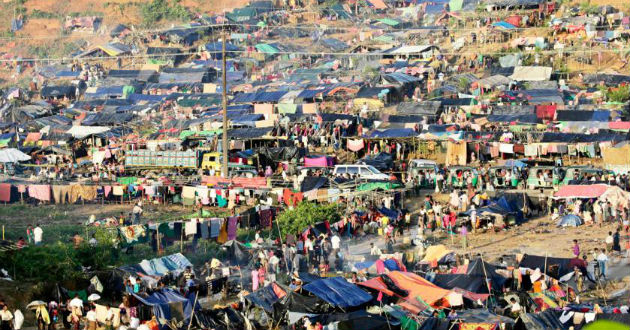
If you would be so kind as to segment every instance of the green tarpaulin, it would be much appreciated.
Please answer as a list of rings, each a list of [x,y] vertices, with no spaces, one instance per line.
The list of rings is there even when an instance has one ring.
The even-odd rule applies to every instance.
[[[279,51],[278,49],[268,44],[257,44],[255,47],[259,52],[272,55],[278,53]]]
[[[449,5],[450,12],[451,11],[458,11],[462,9],[463,4],[463,0],[450,0]]]
[[[222,129],[218,129],[216,130],[212,130],[196,131],[186,130],[181,132],[179,136],[180,139],[185,139],[190,136],[210,136],[217,135],[222,133]]]
[[[124,185],[128,185],[136,183],[137,179],[137,177],[118,177],[117,180],[118,183]]]
[[[196,106],[209,107],[217,105],[221,103],[221,98],[204,98],[202,99],[186,99],[178,101],[177,104],[182,107],[191,107]]]
[[[369,183],[365,183],[358,186],[357,189],[359,191],[370,191],[380,189],[385,190],[398,188],[403,186],[402,185],[398,183],[388,182],[371,182]]]
[[[283,114],[295,114],[297,110],[297,105],[295,104],[279,104],[277,105],[278,111],[278,113]]]
[[[396,26],[400,24],[401,23],[396,20],[388,18],[381,18],[383,19],[378,19],[378,21],[387,25],[392,26]]]

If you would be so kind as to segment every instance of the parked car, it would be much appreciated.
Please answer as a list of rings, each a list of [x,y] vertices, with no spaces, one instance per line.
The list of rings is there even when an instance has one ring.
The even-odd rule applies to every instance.
[[[357,176],[358,178],[370,180],[389,180],[389,175],[385,174],[381,172],[373,166],[369,165],[355,164],[357,165],[335,165],[333,172],[333,176],[340,176],[346,174],[353,176]]]

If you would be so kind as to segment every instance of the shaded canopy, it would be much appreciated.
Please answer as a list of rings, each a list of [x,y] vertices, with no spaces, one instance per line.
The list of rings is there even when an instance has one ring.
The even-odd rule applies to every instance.
[[[30,156],[17,149],[13,148],[6,148],[8,149],[4,149],[0,150],[0,163],[13,163],[30,160],[31,158]]]

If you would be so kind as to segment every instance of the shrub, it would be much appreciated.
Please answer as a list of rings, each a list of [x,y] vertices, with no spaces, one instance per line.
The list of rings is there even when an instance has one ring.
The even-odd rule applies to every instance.
[[[149,25],[164,20],[190,20],[190,14],[184,6],[180,5],[177,0],[172,4],[167,0],[154,0],[140,6],[141,16],[145,25]]]
[[[301,202],[293,209],[288,209],[284,211],[277,217],[276,222],[283,236],[290,233],[294,234],[305,229],[309,226],[327,220],[332,224],[340,220],[340,215],[337,208],[337,204],[317,204],[310,202]]]

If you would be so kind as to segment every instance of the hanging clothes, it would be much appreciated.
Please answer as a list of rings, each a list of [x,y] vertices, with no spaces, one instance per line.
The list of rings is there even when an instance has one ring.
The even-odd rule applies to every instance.
[[[188,236],[194,235],[197,234],[197,219],[191,219],[191,220],[185,223],[185,235]]]
[[[268,210],[263,210],[259,211],[260,220],[261,226],[262,226],[267,228],[272,226],[273,211],[270,209],[266,209]]]
[[[210,220],[210,238],[216,238],[219,236],[221,228],[222,223],[222,219],[218,218],[213,218],[211,219]]]
[[[10,202],[11,200],[11,186],[13,185],[4,183],[2,184],[0,184],[0,201],[5,202]]]
[[[236,239],[237,233],[237,228],[240,217],[236,216],[234,216],[228,218],[228,229],[227,227],[228,240],[232,240]]]
[[[217,240],[218,243],[223,244],[228,240],[227,226],[227,222],[223,222],[223,223],[221,226],[220,232],[218,237]]]
[[[363,139],[347,139],[347,146],[348,150],[355,152],[362,150],[364,147],[364,143]]]
[[[37,199],[41,201],[50,201],[51,199],[51,190],[50,185],[29,185],[28,188],[29,196],[33,198]]]

